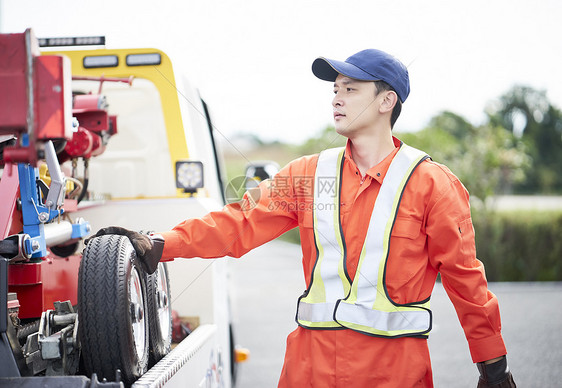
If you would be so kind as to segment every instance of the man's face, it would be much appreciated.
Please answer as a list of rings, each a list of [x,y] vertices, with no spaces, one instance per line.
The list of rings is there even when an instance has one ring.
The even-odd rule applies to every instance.
[[[355,80],[340,74],[336,79],[334,85],[334,97],[332,102],[334,115],[335,128],[338,133],[344,136],[349,137],[366,131],[375,123],[378,116],[378,100],[381,94],[376,97],[376,88],[374,82]]]

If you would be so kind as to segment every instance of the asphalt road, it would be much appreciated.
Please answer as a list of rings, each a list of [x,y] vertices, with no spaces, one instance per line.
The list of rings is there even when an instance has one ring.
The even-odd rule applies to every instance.
[[[273,241],[251,252],[240,259],[230,259],[230,275],[231,297],[237,343],[251,350],[250,361],[240,365],[237,388],[261,388],[276,387],[283,363],[286,336],[297,327],[294,320],[297,298],[305,288],[301,267],[301,254],[299,246],[278,241]],[[488,288],[499,297],[502,317],[503,333],[508,349],[508,360],[518,387],[562,387],[562,283],[491,283]],[[432,360],[435,387],[460,388],[477,386],[478,373],[470,358],[467,344],[453,308],[441,285],[437,283],[432,299],[432,308],[434,315],[434,328],[430,336],[429,343]]]

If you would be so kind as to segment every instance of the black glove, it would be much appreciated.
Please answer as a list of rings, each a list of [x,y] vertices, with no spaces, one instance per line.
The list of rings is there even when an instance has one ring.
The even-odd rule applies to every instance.
[[[104,235],[122,235],[128,237],[136,252],[137,257],[144,271],[150,274],[154,273],[162,256],[164,245],[164,238],[160,235],[148,235],[126,229],[121,227],[113,226],[99,229],[95,236],[89,238],[84,241],[86,245],[90,240],[90,239]]]
[[[479,363],[478,362],[477,367],[480,373],[480,376],[477,388],[515,388],[516,386],[511,373],[509,370],[506,357],[505,356],[500,360],[491,364]]]

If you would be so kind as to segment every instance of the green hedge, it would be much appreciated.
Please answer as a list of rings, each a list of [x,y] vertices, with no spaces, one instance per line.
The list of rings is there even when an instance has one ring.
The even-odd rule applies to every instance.
[[[477,256],[484,263],[488,281],[562,281],[562,212],[532,212],[496,212],[490,213],[474,212],[473,219],[476,234]],[[299,243],[298,229],[293,229],[280,238],[286,241]]]
[[[517,212],[496,212],[490,213],[474,212],[473,219],[476,235],[477,256],[485,265],[488,281],[562,281],[562,211],[542,212],[520,211]]]

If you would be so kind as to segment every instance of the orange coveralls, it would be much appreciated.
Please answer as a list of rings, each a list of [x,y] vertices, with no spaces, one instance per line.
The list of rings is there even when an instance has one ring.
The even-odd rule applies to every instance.
[[[397,303],[421,301],[429,297],[439,271],[444,286],[455,308],[467,338],[473,361],[480,362],[507,354],[500,330],[500,317],[497,299],[487,288],[483,265],[475,256],[474,232],[470,215],[467,191],[458,179],[444,166],[429,160],[417,166],[405,189],[392,235],[387,268],[386,286],[390,297]],[[269,185],[265,183],[245,194],[243,201],[228,205],[222,211],[210,213],[201,219],[190,219],[178,225],[171,231],[162,233],[165,239],[163,260],[178,257],[194,257],[213,258],[225,256],[237,257],[299,225],[303,256],[302,261],[306,283],[309,284],[316,258],[312,217],[313,194],[312,189],[318,155],[299,158],[283,168]],[[432,376],[427,340],[419,338],[387,338],[373,337],[348,330],[311,330],[299,327],[288,337],[284,364],[278,387],[433,387]],[[374,203],[388,168],[398,148],[377,165],[368,170],[364,180],[352,158],[348,140],[342,173],[341,206],[341,224],[347,247],[347,269],[351,277],[355,274]],[[395,138],[394,143],[397,148],[401,142]]]

